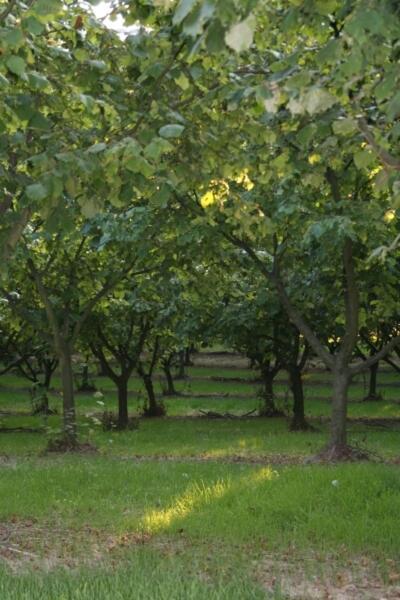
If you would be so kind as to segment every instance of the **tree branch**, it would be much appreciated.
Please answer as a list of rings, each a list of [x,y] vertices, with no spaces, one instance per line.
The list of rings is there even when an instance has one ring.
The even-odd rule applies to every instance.
[[[343,246],[342,255],[345,283],[344,295],[345,307],[345,331],[339,352],[339,359],[343,365],[347,365],[353,353],[357,341],[359,328],[358,324],[359,318],[359,294],[356,277],[353,253],[353,243],[350,237],[346,237]],[[341,197],[338,180],[335,172],[329,166],[326,172],[326,178],[330,186],[333,199],[339,206],[341,202]]]
[[[371,356],[363,362],[355,365],[350,366],[350,371],[352,375],[358,374],[363,372],[367,370],[372,366],[378,362],[383,359],[396,347],[400,345],[400,336],[396,336],[389,342],[378,352],[375,355]]]
[[[71,338],[73,344],[79,336],[82,327],[84,323],[90,314],[90,313],[99,300],[103,297],[126,276],[127,276],[135,264],[137,259],[135,258],[128,268],[123,271],[116,276],[111,278],[107,281],[106,281],[102,287],[86,304],[81,315],[77,321],[74,327]],[[150,272],[154,269],[144,269],[131,274],[132,277]]]
[[[60,325],[48,295],[47,290],[43,283],[41,276],[37,270],[32,260],[33,259],[28,259],[28,266],[34,279],[39,294],[43,302],[48,320],[53,333],[53,337],[56,348],[59,352],[63,344],[62,343]]]
[[[394,157],[385,149],[379,145],[372,132],[368,126],[367,121],[363,118],[359,118],[357,122],[358,126],[364,137],[368,143],[378,156],[383,164],[388,168],[396,170],[400,170],[400,160]]]
[[[9,0],[7,7],[0,13],[0,23],[3,22],[12,11],[13,9],[16,5],[17,4],[17,0]]]
[[[246,242],[227,232],[221,231],[221,234],[233,244],[245,251],[254,262],[264,276],[274,285],[281,303],[291,320],[308,341],[315,352],[328,368],[332,369],[334,364],[334,359],[324,347],[304,318],[290,300],[287,294],[280,276],[278,264],[275,260],[273,269],[270,271],[251,246]]]

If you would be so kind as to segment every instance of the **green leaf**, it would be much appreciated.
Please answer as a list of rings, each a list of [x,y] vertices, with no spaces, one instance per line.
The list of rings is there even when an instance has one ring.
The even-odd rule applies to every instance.
[[[0,36],[1,43],[8,47],[13,48],[20,47],[24,40],[24,37],[20,29],[15,28],[13,29],[5,30]]]
[[[45,130],[47,131],[51,129],[52,125],[52,122],[40,113],[36,112],[29,121],[29,127],[34,129]]]
[[[35,90],[42,90],[50,86],[50,84],[46,77],[34,71],[33,71],[28,74],[28,79],[30,87]]]
[[[88,60],[87,63],[90,67],[96,70],[103,72],[107,70],[107,65],[104,61],[100,60]]]
[[[175,79],[175,83],[184,91],[188,89],[190,85],[189,79],[187,77],[184,73],[182,73]]]
[[[79,62],[82,62],[87,60],[89,55],[87,50],[85,48],[79,47],[74,50],[73,55]]]
[[[335,13],[338,7],[338,0],[316,0],[316,8],[317,12],[321,15],[326,15]]]
[[[37,0],[33,5],[32,11],[39,16],[48,18],[59,13],[62,9],[62,4],[61,0]]]
[[[332,126],[333,132],[337,135],[345,136],[353,133],[357,131],[357,125],[354,119],[350,118],[344,118],[333,122]]]
[[[94,198],[79,198],[78,201],[81,207],[82,214],[87,218],[92,218],[96,216],[102,208],[102,204],[99,204],[98,200]]]
[[[194,38],[201,34],[203,29],[203,22],[202,9],[202,5],[196,8],[188,17],[185,21],[183,29],[186,35]],[[197,47],[197,44],[194,45]]]
[[[373,153],[371,151],[367,150],[361,150],[354,154],[354,162],[358,169],[368,169],[375,161],[375,157]]]
[[[173,18],[173,25],[179,25],[193,9],[197,3],[197,0],[180,0],[180,1],[175,11]]]
[[[30,16],[25,19],[23,19],[22,23],[22,27],[26,29],[27,31],[33,35],[39,35],[44,32],[45,27],[43,23],[42,23],[34,17]]]
[[[175,138],[180,137],[185,128],[183,125],[177,124],[170,124],[164,126],[160,128],[159,133],[160,136],[164,138]]]
[[[93,97],[89,95],[85,94],[79,94],[79,96],[78,96],[84,107],[90,111],[94,109],[96,103]]]
[[[363,67],[363,56],[359,48],[355,47],[342,64],[340,68],[341,71],[345,77],[349,77],[353,75],[357,75]]]
[[[314,87],[304,96],[303,100],[303,104],[307,112],[311,115],[326,111],[328,109],[334,104],[336,103],[336,98],[331,94],[322,88]]]
[[[333,63],[337,61],[341,54],[342,46],[340,39],[334,39],[329,41],[326,45],[322,47],[320,51],[318,52],[317,57],[318,62],[325,63]]]
[[[396,83],[398,74],[397,69],[392,69],[394,70],[388,72],[385,76],[376,86],[374,90],[374,94],[377,100],[380,102],[385,99],[391,97],[393,93],[393,91],[396,87]]]
[[[168,201],[171,195],[171,191],[170,187],[166,184],[164,183],[158,191],[152,196],[151,200],[154,205],[161,207],[166,207],[168,203]]]
[[[400,112],[400,92],[397,92],[394,96],[388,103],[386,110],[387,116],[388,114],[389,119],[393,120],[395,119],[399,116]]]
[[[253,41],[254,32],[256,25],[256,20],[253,14],[243,21],[232,26],[225,36],[225,43],[236,52],[241,52],[248,49],[251,45]]]
[[[25,192],[29,199],[33,200],[34,201],[40,201],[46,198],[48,194],[48,193],[45,187],[40,183],[36,183],[34,184],[29,185],[25,188]]]
[[[10,81],[2,74],[0,72],[0,88],[3,88],[8,86],[9,84],[10,86]]]
[[[26,65],[25,61],[20,57],[15,55],[11,55],[6,62],[6,67],[7,65],[8,70],[17,75],[20,76],[24,75],[25,71]]]
[[[315,136],[317,129],[317,127],[315,123],[311,123],[300,129],[296,136],[298,140],[302,145],[307,146]]]
[[[153,176],[154,170],[151,164],[144,158],[140,156],[132,156],[124,161],[124,166],[130,171],[134,173],[139,173],[146,177]]]
[[[162,154],[169,152],[173,150],[173,146],[165,139],[159,138],[157,137],[150,142],[146,147],[144,151],[144,155],[149,159],[156,161],[159,159]]]
[[[208,28],[207,33],[206,43],[207,49],[210,53],[218,53],[224,50],[225,47],[224,36],[225,31],[220,21],[215,19]]]
[[[132,138],[133,139],[129,139],[125,140],[125,146],[122,159],[124,163],[132,158],[135,158],[141,155],[142,149],[141,145],[134,139]]]
[[[358,26],[366,30],[376,34],[383,33],[387,27],[383,14],[376,10],[364,10],[358,12],[357,18],[358,22]]]
[[[91,154],[97,154],[103,151],[107,148],[107,144],[103,142],[95,144],[88,148],[87,152]]]

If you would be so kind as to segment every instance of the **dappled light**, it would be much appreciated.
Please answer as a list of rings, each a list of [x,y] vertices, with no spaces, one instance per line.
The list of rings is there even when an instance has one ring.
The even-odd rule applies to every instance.
[[[179,520],[183,519],[199,508],[203,508],[217,499],[222,497],[231,487],[231,482],[227,481],[220,481],[210,486],[205,485],[204,482],[190,485],[188,490],[180,497],[176,499],[171,507],[165,510],[153,511],[146,515],[143,520],[143,525],[149,532],[154,533],[165,530]]]
[[[279,476],[278,472],[268,467],[257,469],[248,475],[240,477],[239,480],[221,480],[211,485],[206,485],[203,480],[198,483],[190,484],[184,494],[175,499],[171,507],[163,510],[154,510],[145,515],[142,522],[145,529],[151,533],[166,531],[171,527],[181,525],[186,518],[200,514],[204,514],[208,507],[212,508],[213,504],[228,494],[239,494],[242,489],[247,489],[251,486],[273,480]]]

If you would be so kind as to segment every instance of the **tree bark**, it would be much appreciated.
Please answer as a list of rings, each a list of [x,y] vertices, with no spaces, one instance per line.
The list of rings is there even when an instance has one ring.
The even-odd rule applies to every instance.
[[[58,348],[59,354],[62,386],[63,402],[63,433],[65,440],[69,442],[72,445],[76,445],[77,441],[77,434],[75,408],[74,389],[71,351],[68,342],[62,342]]]
[[[118,429],[123,430],[127,428],[129,419],[128,414],[128,378],[124,377],[120,377],[117,382],[118,392]]]
[[[178,371],[176,377],[176,379],[185,379],[186,376],[185,371],[185,353],[184,351],[180,351],[178,355],[179,356]]]
[[[164,372],[167,385],[167,389],[165,390],[164,395],[172,396],[177,394],[175,388],[170,366],[169,364],[165,363],[163,366],[163,370]]]
[[[274,400],[273,384],[275,373],[268,368],[262,368],[261,372],[263,383],[263,405],[260,411],[260,415],[269,417],[280,416],[281,412],[277,410]]]
[[[49,362],[45,360],[44,363],[44,386],[46,390],[49,390],[54,369],[50,362]]]
[[[293,395],[293,415],[290,427],[291,431],[305,431],[310,429],[310,425],[306,421],[304,410],[304,395],[301,368],[297,365],[294,364],[287,367],[287,369],[289,376],[290,387]]]
[[[339,458],[343,455],[347,454],[347,431],[346,424],[348,391],[351,380],[351,373],[346,369],[335,369],[333,372],[333,389],[332,406],[331,429],[331,434],[329,448],[329,453],[332,458]]]
[[[103,377],[109,377],[108,372],[101,361],[100,360],[98,364],[97,375]]]
[[[81,373],[80,380],[78,388],[78,391],[83,392],[92,392],[96,391],[96,389],[95,385],[91,382],[89,372],[89,366],[86,362],[82,367],[82,371]]]
[[[186,347],[184,353],[185,351],[185,356],[184,365],[188,367],[189,366],[193,366],[193,363],[191,359],[191,354],[192,350],[191,347]]]
[[[368,395],[363,399],[366,401],[375,401],[383,399],[377,392],[377,377],[379,366],[379,362],[378,362],[369,367],[369,390]]]
[[[165,413],[163,406],[158,403],[155,395],[153,383],[151,376],[147,374],[143,374],[142,377],[145,387],[148,399],[148,406],[143,413],[148,417],[163,416]]]

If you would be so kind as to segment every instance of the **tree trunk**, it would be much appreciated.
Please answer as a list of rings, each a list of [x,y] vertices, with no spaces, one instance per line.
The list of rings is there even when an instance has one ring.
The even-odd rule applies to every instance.
[[[32,407],[32,415],[47,415],[54,413],[49,409],[49,405],[46,387],[38,382],[35,382],[32,387],[30,393],[31,393]]]
[[[191,359],[191,351],[192,351],[190,347],[186,347],[188,348],[185,348],[185,354],[184,365],[187,366],[192,366],[193,364],[193,363]]]
[[[165,375],[167,386],[166,390],[164,391],[164,395],[169,395],[167,396],[176,395],[177,393],[176,389],[175,391],[174,383],[171,371],[170,366],[167,362],[163,366],[163,370]]]
[[[45,360],[44,363],[44,384],[43,384],[46,390],[49,390],[50,388],[51,381],[54,370],[49,362]]]
[[[45,414],[45,415],[54,413],[50,410],[49,406],[49,402],[48,398],[47,393],[44,393],[41,399],[39,410],[35,413],[38,414]],[[46,390],[48,389],[47,387]]]
[[[96,390],[95,386],[90,382],[89,369],[89,365],[85,363],[82,367],[81,378],[78,390],[81,392],[91,392]]]
[[[185,379],[185,353],[184,351],[180,351],[178,357],[179,355],[178,371],[176,377],[176,379]]]
[[[162,416],[165,414],[165,410],[163,406],[157,402],[154,390],[152,378],[147,374],[142,376],[146,391],[148,399],[148,406],[144,412],[145,416],[149,417]]]
[[[350,373],[346,370],[335,369],[333,372],[333,389],[332,406],[331,429],[331,435],[328,450],[328,456],[333,459],[338,458],[343,458],[348,454],[346,421],[347,415],[347,405],[348,391],[351,379]]]
[[[281,416],[281,412],[277,410],[274,400],[273,382],[275,375],[271,370],[267,369],[262,369],[261,373],[263,381],[263,405],[260,410],[260,416],[272,417],[277,416]]]
[[[105,366],[100,360],[98,364],[97,375],[103,377],[108,377],[109,375]]]
[[[118,392],[118,429],[121,430],[127,429],[128,425],[128,379],[124,377],[120,377],[117,382]]]
[[[72,445],[76,445],[77,441],[77,434],[75,409],[74,388],[71,350],[68,343],[64,342],[60,348],[58,349],[60,354],[60,365],[62,386],[63,402],[63,434],[66,441]]]
[[[369,372],[369,390],[368,395],[363,399],[366,401],[374,401],[381,400],[382,396],[377,393],[377,377],[379,366],[379,361],[370,367]]]
[[[302,376],[301,369],[298,365],[290,365],[287,369],[289,377],[290,386],[293,397],[293,415],[290,427],[290,431],[305,431],[310,429],[310,425],[307,423],[304,412],[304,397]]]

